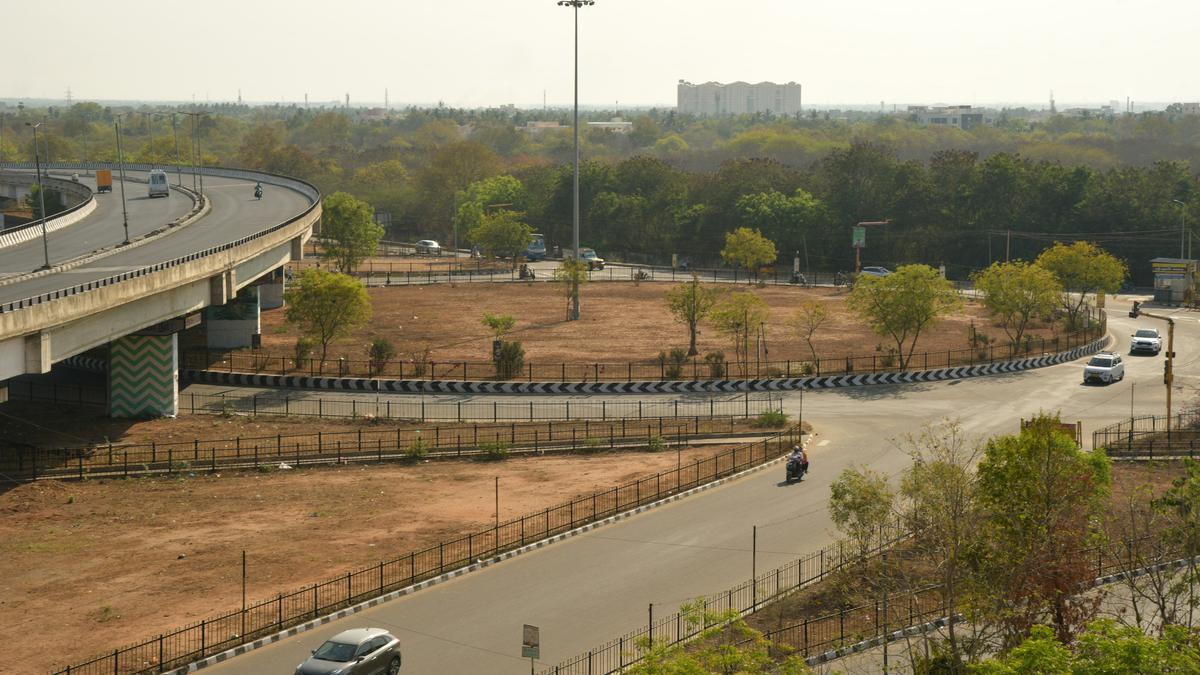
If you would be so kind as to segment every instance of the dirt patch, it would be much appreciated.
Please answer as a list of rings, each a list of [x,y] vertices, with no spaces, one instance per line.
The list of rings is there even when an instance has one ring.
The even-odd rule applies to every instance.
[[[268,473],[243,472],[176,478],[33,483],[12,487],[0,496],[0,638],[15,647],[9,661],[25,663],[23,670],[41,672],[237,606],[240,602],[241,551],[247,551],[251,601],[260,599],[486,527],[493,520],[494,476],[500,479],[500,517],[505,520],[676,466],[676,454],[671,452],[512,459],[498,463],[438,462],[410,466],[362,465]],[[709,446],[682,450],[684,463],[716,454],[724,447]],[[54,631],[63,647],[48,651],[27,636]]]

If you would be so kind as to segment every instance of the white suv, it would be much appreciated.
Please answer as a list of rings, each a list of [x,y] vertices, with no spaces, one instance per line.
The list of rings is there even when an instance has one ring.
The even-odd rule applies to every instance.
[[[1158,355],[1162,347],[1162,339],[1157,329],[1147,328],[1140,328],[1131,336],[1130,353],[1147,352]]]
[[[1085,367],[1083,379],[1084,385],[1095,380],[1106,384],[1122,380],[1125,373],[1125,367],[1120,355],[1113,353],[1098,353],[1091,358]]]

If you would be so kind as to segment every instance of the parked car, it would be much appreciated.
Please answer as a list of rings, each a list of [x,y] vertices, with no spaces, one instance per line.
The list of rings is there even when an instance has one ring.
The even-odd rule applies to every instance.
[[[1130,353],[1149,352],[1157,356],[1162,349],[1162,339],[1157,329],[1149,328],[1140,328],[1131,336]]]
[[[438,242],[433,240],[419,240],[415,245],[416,253],[421,254],[440,255],[441,251],[441,248]]]
[[[884,267],[874,266],[865,266],[861,268],[861,274],[870,276],[883,277],[890,275],[892,272]]]
[[[586,248],[580,247],[580,259],[588,264],[588,271],[604,269],[605,263],[604,259],[600,258],[592,248]],[[564,257],[569,258],[573,257],[573,251],[569,249],[564,250]]]
[[[334,636],[312,652],[312,656],[296,668],[295,675],[395,675],[400,671],[402,659],[399,640],[388,632],[378,628],[360,628],[345,631]]]
[[[1113,353],[1098,353],[1091,358],[1085,367],[1083,379],[1084,384],[1096,381],[1106,384],[1122,380],[1125,373],[1125,367],[1120,355]]]

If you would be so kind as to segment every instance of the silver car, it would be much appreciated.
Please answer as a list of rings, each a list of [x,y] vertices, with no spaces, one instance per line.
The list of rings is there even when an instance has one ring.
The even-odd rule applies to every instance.
[[[1125,366],[1119,354],[1109,352],[1095,354],[1085,366],[1083,380],[1084,384],[1095,381],[1107,384],[1123,380],[1125,372]]]
[[[441,251],[440,244],[434,240],[421,240],[415,243],[415,247],[416,253],[423,254],[440,255]]]
[[[334,636],[312,652],[312,656],[296,668],[294,675],[396,675],[401,667],[401,653],[399,640],[385,630],[376,628],[359,628],[345,631]]]

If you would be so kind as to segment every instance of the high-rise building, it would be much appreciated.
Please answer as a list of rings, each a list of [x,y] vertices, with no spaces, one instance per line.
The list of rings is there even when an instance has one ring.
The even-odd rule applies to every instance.
[[[802,106],[801,85],[794,82],[783,84],[764,82],[753,84],[739,81],[726,84],[711,82],[696,85],[680,79],[677,86],[677,112],[706,116],[722,116],[768,112],[780,115],[789,115],[801,112]]]

